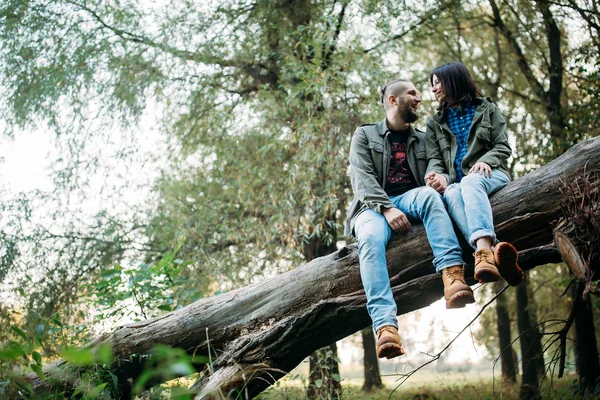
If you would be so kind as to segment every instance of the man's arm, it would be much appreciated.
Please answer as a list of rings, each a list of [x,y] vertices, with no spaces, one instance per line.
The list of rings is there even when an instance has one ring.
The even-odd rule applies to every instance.
[[[352,186],[356,197],[364,204],[371,209],[381,214],[384,212],[383,208],[391,209],[395,207],[382,187],[377,180],[376,172],[374,166],[371,151],[368,146],[368,140],[363,130],[359,127],[354,134],[351,145],[349,160]]]

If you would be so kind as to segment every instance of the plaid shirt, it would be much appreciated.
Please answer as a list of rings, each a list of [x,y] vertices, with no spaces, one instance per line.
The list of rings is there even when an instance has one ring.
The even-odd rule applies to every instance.
[[[464,176],[461,166],[462,161],[468,151],[468,137],[477,106],[470,102],[469,102],[458,108],[449,107],[446,112],[446,116],[448,125],[453,134],[456,136],[458,146],[455,160],[456,178],[456,182],[459,182]]]

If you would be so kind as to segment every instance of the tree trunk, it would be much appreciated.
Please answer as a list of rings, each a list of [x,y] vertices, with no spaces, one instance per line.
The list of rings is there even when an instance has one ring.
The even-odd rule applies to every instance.
[[[533,358],[538,378],[539,381],[544,378],[546,373],[544,359],[544,354],[542,344],[542,336],[538,327],[537,314],[536,312],[537,308],[532,288],[528,281],[526,285],[527,293],[527,298],[529,314],[529,322],[531,327],[530,331],[531,337],[530,335],[531,340],[529,348],[529,351]]]
[[[310,365],[309,384],[307,391],[307,399],[336,400],[340,398],[342,390],[339,372],[339,365],[337,361],[337,347],[335,342],[332,344],[322,348],[312,354],[309,361]]]
[[[376,347],[375,337],[372,326],[371,326],[361,330],[363,349],[364,384],[360,390],[364,392],[370,392],[374,389],[381,388],[383,387],[378,364],[378,360],[375,345]]]
[[[314,352],[309,358],[309,381],[307,391],[307,397],[310,399],[340,399],[342,390],[339,373],[339,366],[337,360],[337,347],[335,341],[333,343]],[[334,239],[329,244],[325,243],[323,238],[315,235],[312,240],[307,241],[304,246],[304,253],[305,259],[311,261],[316,258],[328,255],[332,253],[336,250],[336,231],[330,232]],[[335,227],[335,218],[331,217],[327,219],[333,222],[330,226]]]
[[[575,318],[575,322],[577,365],[577,369],[580,379],[580,387],[584,390],[594,389],[597,380],[600,375],[600,371],[598,351],[595,333],[595,328],[590,298],[584,299],[580,299]]]
[[[524,281],[518,285],[516,289],[519,339],[521,348],[521,359],[523,372],[519,398],[520,400],[541,399],[539,392],[538,377],[536,361],[537,353],[532,349],[535,337],[539,335],[539,330],[531,324],[528,296],[529,274],[526,272]]]
[[[116,361],[112,367],[116,379],[124,388],[136,382],[153,347],[159,344],[180,348],[197,357],[208,357],[209,346],[213,357],[210,373],[205,370],[202,379],[191,387],[199,392],[197,398],[215,398],[218,392],[227,393],[233,389],[243,390],[244,397],[255,396],[297,365],[315,350],[371,325],[366,308],[366,300],[361,282],[356,247],[354,243],[328,256],[319,258],[286,273],[243,288],[194,302],[188,306],[150,320],[126,325],[93,341],[89,347],[105,343],[111,346]],[[552,240],[552,222],[561,216],[560,179],[571,180],[587,171],[600,169],[600,138],[594,138],[576,145],[561,157],[533,172],[510,183],[491,197],[498,238],[510,238],[519,251],[520,263],[524,269],[561,259],[558,252],[547,246]],[[399,315],[427,306],[443,296],[443,286],[439,275],[434,273],[431,250],[422,226],[415,226],[411,233],[394,235],[388,247],[387,256],[392,289],[398,308]],[[53,378],[44,380],[29,374],[32,389],[36,395],[48,390],[68,391],[73,384],[66,373],[67,361],[60,360],[44,367],[45,376]],[[466,271],[472,275],[472,264]]]
[[[511,334],[511,328],[510,319],[507,307],[507,301],[505,296],[499,296],[496,301],[497,324],[500,352],[502,376],[504,381],[514,383],[516,383],[517,374],[518,370],[517,361],[513,356],[513,352]],[[504,280],[500,280],[501,284],[497,284],[494,288],[495,292],[497,293],[501,285],[507,284]]]

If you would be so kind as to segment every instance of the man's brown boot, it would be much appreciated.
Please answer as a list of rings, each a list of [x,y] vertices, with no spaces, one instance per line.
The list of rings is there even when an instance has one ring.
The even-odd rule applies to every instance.
[[[494,255],[491,250],[485,249],[481,249],[474,252],[475,261],[474,278],[482,283],[499,281],[500,275],[494,259]]]
[[[393,326],[385,326],[377,329],[377,336],[376,349],[378,358],[385,358],[390,359],[404,354],[399,334],[397,328]]]
[[[494,259],[500,274],[511,286],[516,286],[525,279],[523,271],[518,264],[518,253],[512,244],[505,242],[499,242],[494,249]]]
[[[463,308],[467,304],[474,303],[475,301],[472,289],[466,283],[464,277],[464,270],[462,266],[455,266],[444,269],[442,272],[442,278],[444,286],[444,297],[446,301],[446,309],[459,308]]]

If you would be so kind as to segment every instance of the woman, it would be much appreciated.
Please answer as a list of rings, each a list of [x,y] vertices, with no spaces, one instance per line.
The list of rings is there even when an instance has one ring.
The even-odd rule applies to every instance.
[[[425,178],[427,184],[443,195],[450,215],[471,246],[475,249],[475,279],[484,282],[497,281],[501,275],[513,286],[523,280],[523,273],[517,264],[517,252],[510,243],[497,243],[492,216],[492,211],[488,196],[506,185],[510,179],[506,163],[512,151],[508,142],[505,119],[496,105],[488,98],[484,98],[479,88],[472,79],[468,70],[462,63],[452,62],[438,67],[431,72],[430,81],[434,95],[440,104],[437,113],[427,122],[426,143],[428,166]],[[464,276],[455,276],[447,281],[460,280],[464,283]]]

